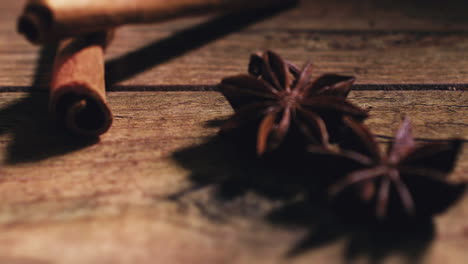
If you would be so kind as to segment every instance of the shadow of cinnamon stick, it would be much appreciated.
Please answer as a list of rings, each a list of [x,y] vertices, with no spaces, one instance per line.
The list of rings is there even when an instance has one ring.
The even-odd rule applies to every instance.
[[[39,161],[54,156],[60,155],[80,149],[95,143],[97,139],[79,139],[71,136],[55,127],[52,121],[49,117],[48,106],[48,94],[47,90],[38,88],[46,86],[50,83],[50,78],[56,49],[57,45],[50,45],[41,49],[31,89],[26,96],[15,101],[6,107],[0,110],[0,120],[2,120],[0,134],[10,133],[12,138],[7,147],[7,155],[6,162],[10,164]]]
[[[106,63],[106,84],[110,86],[127,79],[157,65],[161,64],[205,45],[231,33],[236,32],[250,25],[273,16],[294,6],[297,3],[288,3],[281,7],[223,15],[193,27],[180,31],[165,39],[156,41],[135,51],[130,52],[120,57],[111,60]]]

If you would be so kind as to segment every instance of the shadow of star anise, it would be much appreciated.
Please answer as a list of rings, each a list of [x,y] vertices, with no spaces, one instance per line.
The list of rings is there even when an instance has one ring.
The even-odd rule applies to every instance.
[[[259,155],[277,148],[283,143],[291,130],[297,131],[303,142],[302,147],[310,144],[317,145],[327,148],[331,148],[330,142],[333,142],[338,130],[342,125],[342,116],[348,116],[357,121],[363,121],[369,115],[366,111],[348,102],[346,98],[354,81],[353,77],[330,74],[323,75],[311,80],[312,66],[308,62],[302,70],[287,62],[271,51],[267,51],[261,56],[253,54],[249,67],[250,75],[240,75],[223,79],[219,88],[236,112],[221,128],[221,132],[226,132],[255,123],[257,128],[257,137],[256,148]]]
[[[457,139],[429,143],[417,146],[412,136],[410,119],[405,118],[397,132],[393,141],[389,147],[387,153],[382,153],[374,137],[366,126],[345,117],[344,121],[351,131],[342,144],[342,156],[356,163],[356,168],[330,187],[330,194],[334,197],[346,190],[352,189],[355,197],[359,200],[375,207],[377,217],[381,219],[389,215],[388,208],[397,208],[401,210],[391,210],[407,216],[430,216],[443,210],[460,197],[465,190],[465,184],[453,184],[448,182],[446,178],[455,166],[457,156],[461,148],[462,141]],[[391,189],[397,194],[392,196]],[[350,201],[349,197],[344,200]]]

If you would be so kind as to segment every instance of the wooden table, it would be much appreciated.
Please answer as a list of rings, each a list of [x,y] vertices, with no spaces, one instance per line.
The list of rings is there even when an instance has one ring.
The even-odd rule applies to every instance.
[[[44,89],[51,67],[53,48],[32,46],[15,32],[15,24],[24,2],[3,0],[0,4],[0,220],[0,263],[30,264],[55,263],[390,263],[468,263],[468,195],[464,197],[448,211],[434,219],[434,226],[415,233],[375,234],[371,231],[352,231],[332,223],[323,223],[321,209],[295,199],[270,198],[253,185],[246,189],[234,179],[226,185],[226,179],[271,172],[234,152],[231,145],[215,137],[220,122],[232,114],[232,109],[214,86],[223,77],[245,72],[249,54],[260,50],[273,49],[295,63],[302,64],[310,57],[316,66],[316,74],[327,72],[356,75],[358,82],[349,99],[362,107],[372,107],[372,117],[366,122],[382,140],[391,135],[404,114],[412,116],[416,138],[425,140],[458,137],[468,141],[468,21],[464,1],[431,1],[333,1],[325,0],[305,1],[298,7],[282,12],[253,16],[188,18],[156,25],[130,26],[119,29],[116,39],[107,52],[108,99],[115,116],[114,127],[97,142],[78,141],[54,129],[47,116],[47,94]],[[468,180],[468,144],[465,144],[451,181]]]

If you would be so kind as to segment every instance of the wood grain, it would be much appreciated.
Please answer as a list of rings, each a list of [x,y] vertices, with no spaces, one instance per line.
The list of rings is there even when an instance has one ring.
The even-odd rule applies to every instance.
[[[232,109],[218,92],[109,92],[109,102],[115,114],[115,124],[99,143],[74,141],[51,127],[44,118],[47,105],[45,93],[15,93],[0,93],[0,123],[2,127],[0,138],[0,154],[4,164],[1,169],[0,200],[0,257],[33,259],[29,263],[294,263],[324,262],[340,264],[353,237],[347,236],[321,244],[320,249],[309,249],[294,257],[286,257],[287,253],[318,227],[314,215],[305,215],[310,223],[293,227],[276,223],[269,216],[292,201],[273,199],[251,190],[232,199],[221,199],[217,194],[217,179],[228,172],[239,173],[248,168],[268,172],[235,153],[229,143],[214,139],[218,128],[214,124],[232,114]],[[438,139],[456,136],[468,139],[466,93],[450,91],[407,91],[403,92],[357,91],[351,94],[351,100],[364,107],[371,107],[373,115],[368,122],[376,134],[391,136],[403,113],[411,115],[415,123],[415,136],[424,139]],[[464,248],[468,243],[467,232],[468,201],[466,196],[458,205],[436,219],[437,236],[423,254],[424,263],[437,263],[450,250],[453,262],[468,257]],[[451,180],[456,181],[467,179],[468,163],[468,145],[465,146]],[[198,176],[209,180],[201,187],[185,193],[186,189],[197,184]],[[380,250],[358,242],[358,249],[371,253]],[[392,254],[392,263],[399,263],[408,258]]]
[[[311,58],[316,67],[316,73],[331,72],[356,75],[359,83],[349,97],[354,103],[371,109],[372,114],[367,123],[384,145],[405,113],[413,119],[415,135],[420,142],[455,137],[468,141],[468,74],[467,70],[468,22],[464,0],[437,1],[303,0],[300,7],[277,13],[225,17],[207,16],[187,18],[160,24],[121,27],[107,54],[106,76],[110,91],[107,96],[115,118],[114,127],[98,141],[73,138],[54,127],[48,117],[46,92],[30,92],[45,87],[49,78],[53,47],[42,48],[31,45],[15,31],[16,21],[25,1],[0,1],[0,263],[44,264],[59,263],[224,263],[233,264],[256,263],[402,263],[452,264],[465,263],[468,258],[468,196],[464,195],[454,207],[435,218],[434,222],[401,228],[398,232],[356,227],[335,216],[319,202],[296,194],[293,186],[272,181],[279,172],[249,159],[230,142],[216,137],[219,124],[233,112],[222,95],[211,90],[225,76],[245,72],[250,52],[272,48],[298,65]],[[466,142],[450,181],[468,180],[468,146]]]

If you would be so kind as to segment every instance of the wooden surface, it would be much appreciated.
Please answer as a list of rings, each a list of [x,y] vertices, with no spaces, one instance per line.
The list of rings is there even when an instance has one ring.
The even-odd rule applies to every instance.
[[[371,107],[372,114],[367,123],[384,142],[391,135],[404,114],[410,115],[414,123],[416,137],[421,140],[458,137],[468,141],[468,22],[463,1],[450,1],[444,4],[426,2],[419,8],[403,1],[302,1],[301,7],[260,16],[202,17],[188,18],[156,25],[123,27],[107,53],[108,98],[115,117],[114,127],[97,142],[74,139],[55,129],[47,116],[47,94],[44,90],[52,60],[52,47],[42,49],[31,45],[15,33],[15,21],[24,1],[0,1],[0,209],[0,263],[44,264],[49,263],[369,263],[466,263],[468,259],[468,195],[464,196],[458,203],[431,223],[406,232],[386,234],[364,229],[356,230],[344,224],[342,219],[329,221],[326,209],[295,197],[286,198],[264,191],[254,177],[275,172],[246,158],[229,143],[216,137],[218,125],[233,112],[225,100],[213,87],[224,76],[245,72],[249,53],[272,48],[299,65],[311,58],[318,72],[333,72],[356,75],[358,82],[349,99],[363,107]],[[455,182],[468,180],[468,146],[466,143],[451,179]],[[281,186],[273,186],[276,191],[284,191]],[[237,179],[250,178],[247,184]]]

